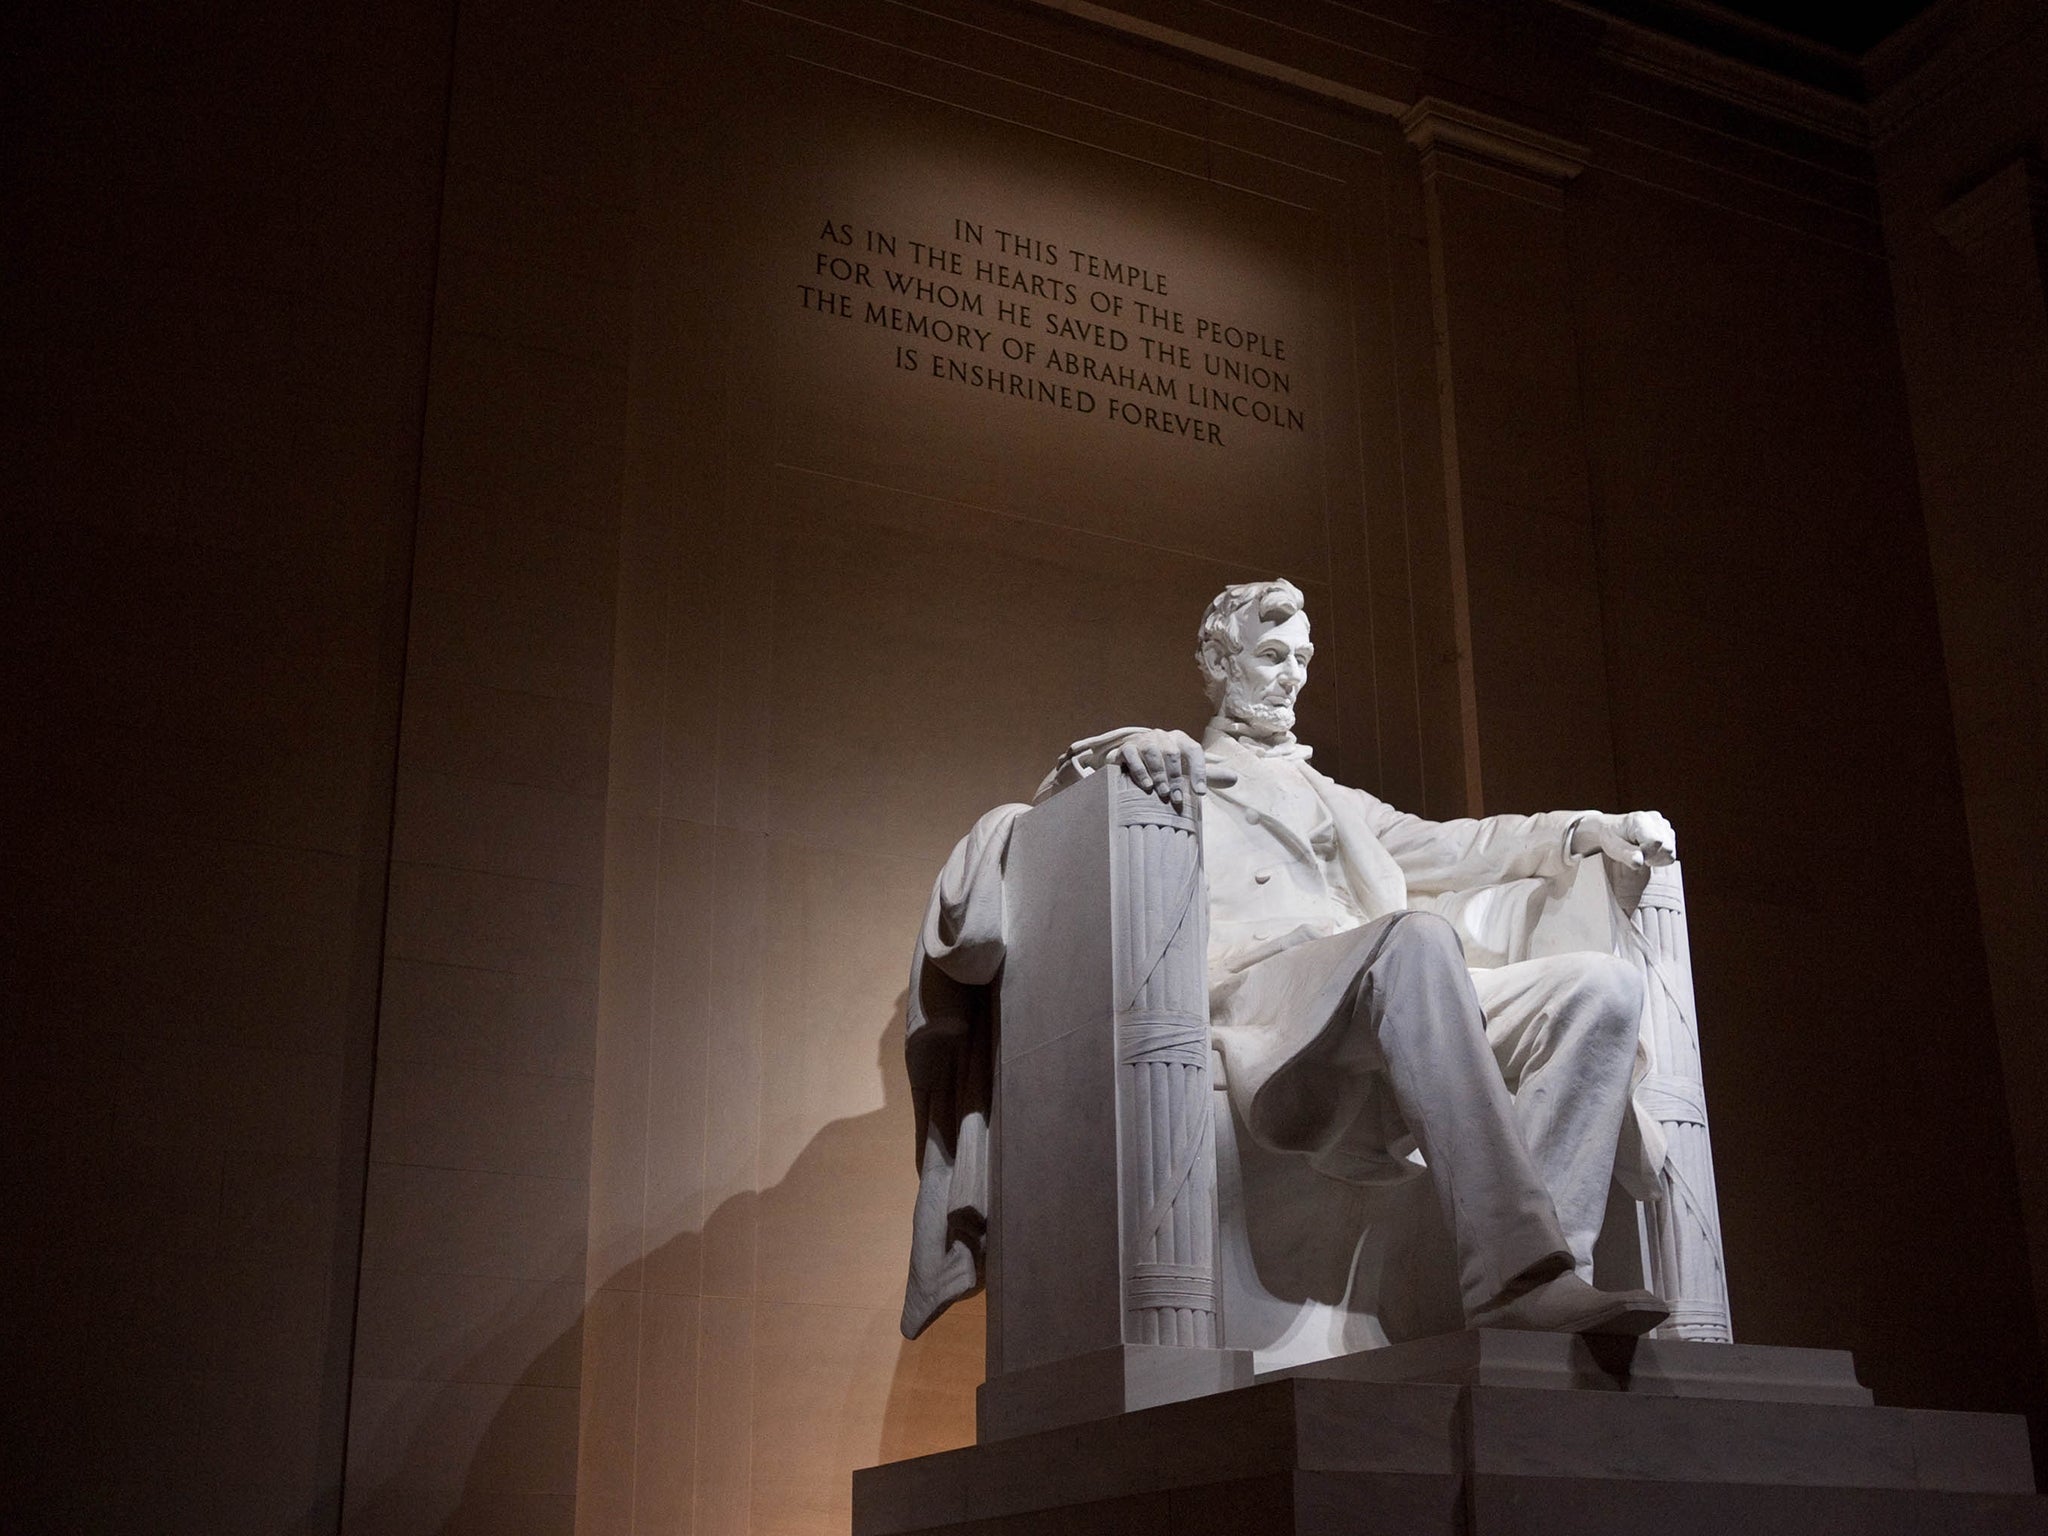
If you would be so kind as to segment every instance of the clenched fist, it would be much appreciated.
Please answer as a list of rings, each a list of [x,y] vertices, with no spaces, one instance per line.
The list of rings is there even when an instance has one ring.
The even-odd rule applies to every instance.
[[[1634,868],[1657,867],[1676,861],[1676,834],[1669,820],[1656,811],[1635,811],[1626,813],[1590,813],[1579,820],[1572,837],[1572,852],[1582,855],[1598,852],[1623,865]]]

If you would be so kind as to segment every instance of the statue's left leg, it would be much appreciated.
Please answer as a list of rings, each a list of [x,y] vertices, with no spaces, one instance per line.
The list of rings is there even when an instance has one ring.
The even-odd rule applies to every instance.
[[[1627,1108],[1643,1003],[1642,984],[1636,970],[1608,954],[1583,953],[1552,956],[1472,973],[1496,1061],[1514,1097],[1516,1123],[1537,1172],[1550,1193],[1579,1274],[1590,1280],[1593,1246],[1603,1222],[1623,1115]]]

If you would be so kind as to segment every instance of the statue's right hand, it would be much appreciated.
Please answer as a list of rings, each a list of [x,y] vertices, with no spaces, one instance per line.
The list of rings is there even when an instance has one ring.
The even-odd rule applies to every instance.
[[[1154,794],[1177,811],[1186,811],[1190,795],[1204,794],[1211,782],[1223,787],[1236,782],[1236,775],[1227,769],[1209,770],[1201,744],[1182,731],[1147,730],[1125,739],[1111,755],[1138,788]]]

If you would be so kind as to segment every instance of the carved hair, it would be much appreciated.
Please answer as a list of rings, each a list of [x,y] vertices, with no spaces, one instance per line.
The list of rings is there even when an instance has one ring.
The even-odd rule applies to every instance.
[[[1243,628],[1248,615],[1268,627],[1282,623],[1304,610],[1305,596],[1294,584],[1284,579],[1230,585],[1212,600],[1200,624],[1196,657],[1212,706],[1219,708],[1223,699],[1227,659],[1242,650],[1246,642]]]

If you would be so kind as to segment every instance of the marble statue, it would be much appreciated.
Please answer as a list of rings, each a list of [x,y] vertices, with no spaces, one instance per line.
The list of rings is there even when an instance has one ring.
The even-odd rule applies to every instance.
[[[1648,1290],[1597,1290],[1590,1280],[1611,1183],[1655,1201],[1665,1157],[1664,1131],[1633,1094],[1642,1076],[1643,973],[1597,945],[1531,955],[1527,931],[1542,903],[1527,893],[1567,886],[1578,863],[1593,854],[1643,873],[1675,859],[1674,830],[1657,812],[1569,811],[1430,822],[1321,775],[1292,730],[1314,650],[1302,592],[1284,580],[1228,587],[1200,623],[1197,658],[1215,713],[1201,743],[1179,732],[1128,727],[1074,743],[1038,791],[1040,802],[1110,764],[1169,811],[1189,815],[1200,798],[1201,863],[1206,866],[1208,1018],[1235,1119],[1262,1150],[1297,1156],[1334,1188],[1428,1184],[1452,1254],[1457,1300],[1466,1327],[1641,1334],[1665,1320],[1669,1308]],[[1003,962],[1002,861],[1020,804],[992,811],[957,848],[933,895],[914,966],[906,1041],[919,1115],[921,1181],[903,1326],[910,1337],[980,1281],[987,1184],[988,986]]]

